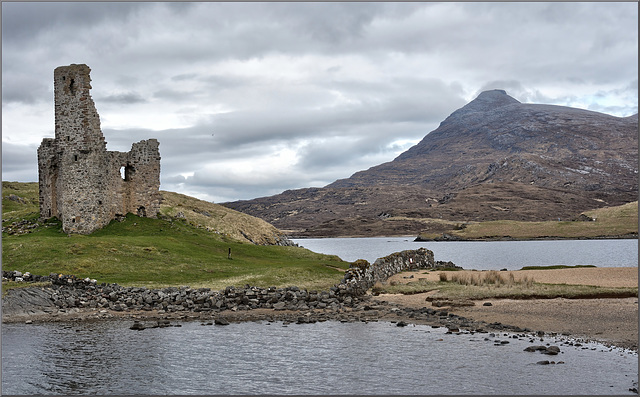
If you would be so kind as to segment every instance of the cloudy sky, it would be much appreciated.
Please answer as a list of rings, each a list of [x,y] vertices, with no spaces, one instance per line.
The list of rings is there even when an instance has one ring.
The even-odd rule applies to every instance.
[[[44,137],[54,137],[53,70],[58,66],[81,62],[91,67],[92,92],[109,150],[128,151],[133,142],[154,137],[161,141],[161,188],[219,202],[273,195],[288,189],[323,186],[353,173],[390,160],[419,141],[451,113],[487,89],[501,88],[522,102],[568,105],[625,117],[638,112],[638,4],[634,3],[125,3],[2,3],[2,180],[37,181],[37,148]]]

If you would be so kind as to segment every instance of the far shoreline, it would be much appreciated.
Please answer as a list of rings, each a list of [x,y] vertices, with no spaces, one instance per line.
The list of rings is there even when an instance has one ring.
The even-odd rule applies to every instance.
[[[420,239],[420,237],[415,235],[378,235],[374,236],[352,235],[328,236],[298,236],[287,233],[287,238],[293,240],[320,239],[327,239],[338,238],[342,239],[371,238],[400,238],[413,239],[412,242],[447,242],[451,241],[462,242],[475,242],[479,241],[483,242],[500,241],[541,241],[592,240],[638,240],[638,234],[618,235],[613,236],[579,237],[566,237],[552,236],[529,238],[516,238],[508,236],[502,236],[478,238],[464,238],[444,239],[440,238],[436,239]]]

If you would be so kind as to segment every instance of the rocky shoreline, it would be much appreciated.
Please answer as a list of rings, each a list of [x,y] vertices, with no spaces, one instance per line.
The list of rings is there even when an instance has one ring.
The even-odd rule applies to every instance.
[[[271,287],[265,288],[247,285],[243,287],[228,287],[223,290],[214,290],[207,288],[192,288],[188,286],[151,289],[144,287],[127,287],[116,284],[100,283],[93,279],[53,273],[48,276],[39,276],[17,271],[3,271],[3,280],[36,284],[28,287],[10,289],[2,299],[2,321],[6,323],[25,322],[32,323],[45,322],[126,319],[138,322],[138,329],[162,326],[173,320],[200,320],[208,324],[242,321],[280,321],[290,323],[306,323],[322,321],[356,322],[389,321],[398,325],[421,324],[448,328],[449,332],[510,332],[537,335],[558,335],[544,330],[534,330],[495,321],[487,322],[457,315],[452,308],[420,305],[408,305],[386,300],[381,296],[371,296],[370,289],[377,282],[387,280],[397,273],[412,270],[456,267],[452,262],[434,262],[432,251],[421,249],[404,251],[376,260],[372,265],[362,259],[352,263],[340,283],[325,291],[310,291],[293,286],[282,288]],[[637,344],[598,340],[606,344],[637,350]]]
[[[216,302],[224,302],[218,307],[202,307],[203,289],[192,289],[187,287],[152,290],[137,287],[95,286],[101,293],[114,298],[103,300],[95,308],[93,304],[76,305],[82,293],[64,285],[54,284],[50,287],[31,287],[12,290],[9,307],[10,313],[3,312],[3,323],[37,323],[124,320],[132,321],[131,329],[140,331],[149,328],[159,328],[171,326],[180,326],[181,321],[201,321],[205,325],[226,325],[237,322],[260,321],[306,324],[326,321],[349,322],[365,322],[388,321],[401,327],[413,324],[429,325],[433,327],[446,327],[449,333],[483,333],[502,332],[521,333],[531,337],[556,336],[556,333],[547,333],[495,322],[477,321],[454,314],[445,309],[424,307],[420,308],[405,307],[399,304],[381,301],[370,295],[342,299],[333,291],[317,294],[293,287],[273,290],[252,287],[224,289]],[[160,299],[158,293],[175,297],[187,304],[176,310],[157,309],[148,304],[141,308],[118,303],[118,296],[127,296],[127,301],[137,294],[147,297],[151,302]],[[256,306],[256,302],[243,303],[251,296],[265,296],[274,297],[279,293],[284,300],[273,303],[270,308]],[[301,298],[306,295],[311,301],[299,299],[295,302],[296,296]]]
[[[35,324],[40,323],[119,320],[131,322],[131,329],[140,331],[149,328],[180,326],[181,321],[200,321],[205,325],[226,325],[237,322],[255,321],[282,322],[286,324],[306,324],[326,321],[349,322],[365,322],[388,321],[400,327],[415,324],[445,327],[449,333],[491,333],[506,332],[520,334],[520,337],[558,337],[558,333],[535,330],[498,322],[490,323],[457,315],[446,308],[410,307],[382,300],[369,294],[357,297],[342,297],[333,290],[317,293],[293,287],[272,290],[254,287],[238,288],[230,287],[222,291],[208,291],[186,287],[153,290],[137,287],[123,287],[112,284],[98,285],[82,280],[86,288],[72,288],[62,283],[44,287],[30,287],[11,290],[3,300],[2,323],[20,323]],[[607,345],[637,350],[637,346],[594,339],[577,339],[581,342],[597,341]],[[98,300],[84,300],[82,291],[98,291],[103,296]],[[279,301],[268,305],[256,305],[257,296],[272,299],[280,294]],[[203,298],[208,292],[216,297],[215,303],[206,307]],[[162,306],[167,298],[182,301],[181,306],[172,305]],[[140,299],[160,304],[129,305],[125,302],[134,302]],[[566,338],[572,337],[567,333],[561,333]],[[62,276],[60,280],[70,280]],[[123,305],[119,298],[125,299]]]
[[[294,286],[283,288],[263,288],[246,285],[241,289],[231,286],[219,291],[207,288],[171,287],[160,289],[149,289],[145,287],[126,287],[115,284],[99,283],[94,279],[54,273],[47,276],[34,275],[17,271],[3,271],[3,280],[18,282],[37,282],[45,285],[38,288],[19,288],[11,290],[2,298],[2,308],[5,319],[22,315],[66,312],[70,310],[106,310],[115,312],[136,311],[157,311],[163,313],[176,313],[183,312],[206,313],[226,311],[239,312],[256,309],[289,310],[295,311],[320,310],[336,311],[359,306],[368,290],[377,282],[385,280],[397,273],[408,270],[441,268],[452,264],[435,262],[431,251],[422,249],[398,252],[376,260],[373,264],[363,260],[355,261],[346,271],[340,283],[325,291],[307,291]]]
[[[149,289],[145,287],[126,287],[115,284],[99,283],[94,279],[54,273],[46,277],[17,271],[3,271],[3,281],[51,283],[44,288],[19,288],[11,291],[3,298],[2,307],[4,315],[27,313],[35,310],[51,312],[72,309],[107,309],[113,311],[128,311],[132,310],[174,312],[242,311],[260,308],[278,310],[302,310],[323,309],[336,310],[359,304],[362,298],[373,285],[403,271],[421,269],[434,269],[452,265],[451,263],[435,262],[431,251],[422,248],[417,250],[409,250],[395,253],[377,260],[372,264],[364,260],[355,261],[346,271],[342,280],[327,291],[307,291],[294,286],[283,288],[270,287],[263,288],[246,285],[242,288],[230,286],[220,291],[213,290],[209,288],[171,287],[160,289]]]

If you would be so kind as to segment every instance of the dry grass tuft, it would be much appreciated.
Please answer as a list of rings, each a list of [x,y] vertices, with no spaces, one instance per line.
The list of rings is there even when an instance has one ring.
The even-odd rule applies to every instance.
[[[486,272],[460,274],[456,273],[451,275],[451,282],[457,283],[461,285],[469,286],[470,285],[475,286],[516,287],[514,286],[530,288],[535,280],[526,276],[519,280],[516,280],[513,273],[509,273],[509,276],[505,279],[501,273],[495,270],[491,270]],[[440,281],[448,281],[446,274],[440,273]]]

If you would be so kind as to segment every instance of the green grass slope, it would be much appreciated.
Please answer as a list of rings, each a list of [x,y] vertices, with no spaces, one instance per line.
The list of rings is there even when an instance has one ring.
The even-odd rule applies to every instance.
[[[39,216],[39,188],[38,183],[34,182],[29,183],[11,182],[6,182],[2,181],[2,214],[3,226],[8,223],[25,219],[37,219]]]
[[[32,233],[11,235],[2,232],[2,268],[44,275],[54,272],[94,278],[101,282],[153,287],[189,285],[195,287],[223,288],[229,285],[241,286],[247,284],[265,287],[294,285],[309,289],[324,289],[338,283],[349,264],[336,257],[318,254],[300,247],[264,246],[250,243],[242,233],[258,240],[259,230],[254,225],[261,225],[265,236],[279,231],[263,225],[263,220],[252,221],[244,215],[228,209],[223,213],[216,212],[215,204],[205,203],[203,207],[198,207],[198,200],[173,193],[162,192],[166,199],[160,211],[167,216],[181,211],[185,217],[156,219],[142,218],[129,214],[123,222],[113,221],[104,228],[88,236],[64,234],[59,222],[51,222],[36,228]],[[38,185],[3,181],[3,226],[22,219],[37,220]],[[225,222],[214,222],[219,217]],[[196,214],[207,218],[199,220]],[[231,248],[231,259],[227,258]]]

